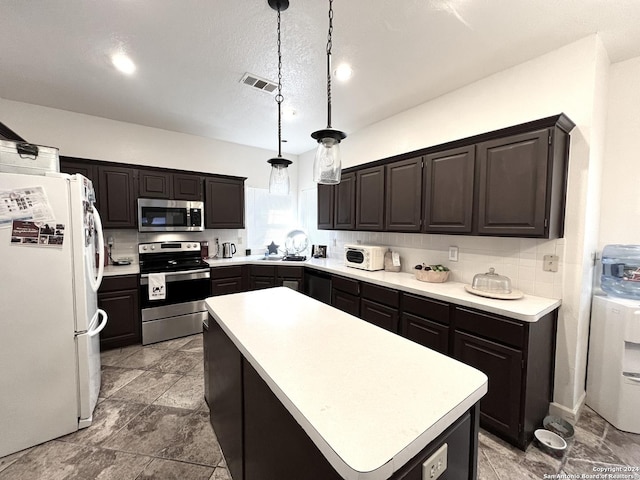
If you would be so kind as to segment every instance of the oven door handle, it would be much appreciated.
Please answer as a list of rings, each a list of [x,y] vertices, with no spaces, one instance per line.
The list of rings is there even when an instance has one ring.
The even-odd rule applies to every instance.
[[[195,270],[176,272],[167,272],[165,275],[165,283],[173,282],[194,280],[210,278],[210,269],[199,269]],[[140,285],[148,285],[148,280],[149,274],[141,274],[140,279]]]

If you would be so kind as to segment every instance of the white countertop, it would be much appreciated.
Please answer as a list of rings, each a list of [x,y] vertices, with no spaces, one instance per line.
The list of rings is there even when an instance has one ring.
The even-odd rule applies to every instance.
[[[390,272],[380,271],[370,272],[344,266],[341,260],[329,259],[310,259],[304,262],[286,261],[270,261],[262,260],[262,256],[248,256],[223,259],[208,259],[207,263],[212,267],[239,265],[285,265],[309,267],[332,274],[336,274],[390,288],[464,306],[528,322],[533,322],[538,320],[561,305],[561,300],[527,295],[520,299],[514,300],[504,300],[492,299],[471,294],[465,291],[463,283],[450,281],[443,283],[431,283],[418,281],[413,274],[402,272]],[[139,265],[133,264],[128,266],[111,266],[105,267],[105,276],[133,274],[139,273]]]
[[[206,300],[207,309],[336,470],[346,479],[361,480],[385,479],[417,454],[487,393],[487,377],[482,372],[287,288],[280,287],[270,289],[213,297]]]

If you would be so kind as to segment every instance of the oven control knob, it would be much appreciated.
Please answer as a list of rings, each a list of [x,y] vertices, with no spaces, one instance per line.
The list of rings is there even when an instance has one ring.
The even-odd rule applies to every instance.
[[[191,248],[191,244],[187,244],[186,246],[187,248]]]
[[[155,246],[153,245],[151,246],[150,247],[151,250],[155,250]]]
[[[193,245],[193,248],[197,248],[197,244],[195,242]]]
[[[143,250],[147,250],[147,246],[143,246],[142,248]]]

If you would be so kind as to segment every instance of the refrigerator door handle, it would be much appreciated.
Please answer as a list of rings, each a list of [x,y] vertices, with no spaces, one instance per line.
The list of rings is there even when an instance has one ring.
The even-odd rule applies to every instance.
[[[98,326],[94,329],[87,332],[88,337],[93,337],[99,334],[105,327],[108,321],[108,315],[104,310],[100,309],[98,309],[96,313],[96,315],[102,316],[102,320]]]
[[[96,238],[98,243],[97,247],[98,251],[98,270],[97,275],[94,279],[94,275],[90,266],[93,261],[91,254],[86,260],[88,272],[91,287],[94,292],[97,292],[102,282],[104,271],[104,236],[103,234],[101,218],[96,208],[92,204],[92,212],[94,219]]]

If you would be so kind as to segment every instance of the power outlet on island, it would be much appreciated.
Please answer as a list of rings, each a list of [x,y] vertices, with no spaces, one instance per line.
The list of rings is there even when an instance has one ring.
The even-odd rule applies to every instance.
[[[445,443],[430,457],[423,463],[422,476],[422,480],[434,480],[438,478],[443,474],[447,467],[447,444]]]

